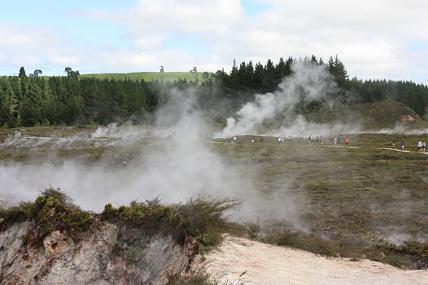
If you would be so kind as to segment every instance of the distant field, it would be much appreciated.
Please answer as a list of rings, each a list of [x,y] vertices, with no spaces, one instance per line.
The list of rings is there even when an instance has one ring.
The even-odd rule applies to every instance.
[[[173,82],[179,80],[185,80],[192,81],[203,80],[203,72],[192,73],[188,72],[162,72],[164,73],[158,72],[137,72],[133,73],[111,73],[89,74],[84,74],[80,77],[87,77],[103,79],[110,79],[123,80],[127,79],[134,80],[139,80],[143,79],[146,81],[160,80],[161,81]]]

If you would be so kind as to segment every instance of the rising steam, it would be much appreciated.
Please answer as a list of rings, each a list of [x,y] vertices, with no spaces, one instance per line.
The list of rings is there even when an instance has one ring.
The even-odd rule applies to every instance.
[[[247,103],[237,112],[235,117],[228,117],[226,126],[222,131],[215,134],[214,138],[227,138],[238,135],[261,135],[291,137],[317,136],[344,133],[358,132],[360,128],[359,124],[352,124],[334,123],[327,124],[308,122],[303,116],[294,114],[292,109],[299,103],[304,103],[322,99],[330,105],[333,105],[332,95],[336,93],[338,89],[333,77],[328,71],[326,65],[317,65],[309,63],[299,62],[292,65],[292,75],[284,79],[278,86],[278,90],[272,93],[264,94],[257,94],[254,101]],[[281,127],[269,128],[264,127],[264,124],[269,121],[282,122]]]

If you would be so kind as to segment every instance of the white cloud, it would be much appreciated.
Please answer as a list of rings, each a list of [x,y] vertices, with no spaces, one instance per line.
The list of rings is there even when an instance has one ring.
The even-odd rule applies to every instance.
[[[137,5],[131,9],[130,16],[130,23],[133,29],[137,34],[141,32],[145,33],[147,32],[156,34],[160,31],[164,33],[213,33],[217,34],[226,32],[230,27],[239,22],[243,15],[243,11],[239,0],[218,0],[210,1],[184,0],[166,0],[162,1],[154,0],[139,1]]]
[[[0,67],[13,67],[17,70],[20,66],[25,66],[28,71],[38,68],[43,68],[47,65],[59,65],[62,67],[68,65],[77,65],[80,63],[79,54],[75,49],[69,47],[62,37],[57,32],[52,29],[39,29],[14,25],[0,25],[0,54],[4,54],[0,59]]]
[[[67,66],[77,66],[79,63],[79,57],[77,56],[70,55],[58,53],[55,52],[49,59],[49,62],[54,65]]]
[[[195,65],[201,70],[214,71],[223,67],[228,71],[234,58],[238,61],[244,60],[265,61],[270,58],[276,61],[281,57],[300,57],[314,54],[327,60],[330,55],[338,55],[344,62],[351,76],[372,78],[408,79],[428,83],[428,50],[428,34],[425,30],[428,25],[428,2],[416,0],[364,0],[358,1],[328,0],[324,1],[312,0],[252,0],[264,4],[265,8],[254,15],[246,15],[242,2],[238,0],[216,0],[208,1],[186,0],[140,0],[129,9],[114,13],[106,10],[76,12],[75,16],[88,17],[95,21],[106,21],[127,27],[126,37],[130,43],[113,43],[108,47],[79,46],[78,39],[69,39],[59,31],[35,31],[31,29],[15,28],[12,32],[0,26],[0,52],[5,55],[0,61],[2,65],[16,63],[24,59],[34,64],[50,64],[63,65],[67,62],[78,67],[84,72],[142,71],[158,70],[160,65],[169,66],[168,70],[187,70]],[[425,49],[412,50],[411,45],[425,43]],[[40,46],[36,50],[32,46]]]
[[[168,0],[162,1],[142,0],[130,11],[129,24],[136,43],[150,42],[151,38],[157,35],[156,42],[156,49],[162,48],[162,41],[166,41],[172,36],[177,37],[190,34],[207,47],[212,58],[220,61],[217,66],[231,62],[233,58],[240,60],[263,60],[291,55],[296,57],[314,54],[326,57],[337,54],[343,59],[351,74],[366,78],[370,77],[407,78],[428,82],[428,78],[421,78],[408,63],[409,59],[406,47],[408,42],[415,41],[428,42],[428,35],[422,27],[428,27],[428,17],[424,16],[428,8],[428,2],[412,0],[349,1],[335,0],[320,1],[310,0],[293,1],[289,0],[277,0],[257,1],[268,5],[266,9],[251,17],[244,14],[244,9],[239,1],[178,1]]]
[[[161,65],[165,67],[165,71],[190,71],[196,65],[200,71],[211,70],[217,70],[219,59],[209,55],[207,56],[198,56],[187,52],[170,50],[136,51],[123,50],[121,51],[113,50],[101,54],[100,59],[104,62],[107,67],[107,72],[120,72],[148,70],[157,71]]]

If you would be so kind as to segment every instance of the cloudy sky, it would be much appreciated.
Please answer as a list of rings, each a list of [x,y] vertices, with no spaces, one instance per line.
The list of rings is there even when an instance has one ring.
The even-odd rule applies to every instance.
[[[0,74],[16,74],[20,66],[25,66],[28,72],[40,67],[47,74],[62,74],[65,66],[70,66],[84,73],[111,72],[158,71],[161,64],[168,71],[187,71],[196,65],[199,70],[214,71],[221,68],[230,69],[234,58],[238,61],[265,61],[268,57],[276,61],[281,57],[301,57],[314,54],[325,59],[336,54],[344,61],[350,75],[362,78],[381,78],[411,80],[428,84],[428,1],[419,0],[257,0],[90,0],[61,1],[57,0],[21,0],[17,1],[2,1],[0,12]]]

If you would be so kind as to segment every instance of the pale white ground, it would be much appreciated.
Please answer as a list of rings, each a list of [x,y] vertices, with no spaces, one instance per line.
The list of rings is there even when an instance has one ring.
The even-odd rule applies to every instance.
[[[221,284],[235,285],[242,284],[278,284],[303,285],[310,284],[323,285],[327,284],[348,285],[359,285],[363,284],[378,285],[401,285],[414,284],[423,285],[428,284],[428,271],[406,271],[384,264],[367,260],[356,261],[340,258],[327,258],[304,251],[289,248],[270,245],[239,238],[227,237],[219,249],[208,255],[206,261],[202,264],[203,268]]]
[[[390,148],[379,148],[382,150],[388,150],[401,152],[405,152],[409,153],[413,151],[404,150],[403,151],[398,149]],[[428,155],[428,152],[425,152],[419,151],[416,153],[420,153],[423,154]],[[415,152],[417,151],[414,151]]]

